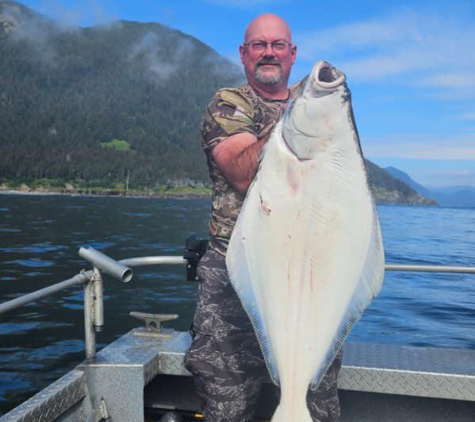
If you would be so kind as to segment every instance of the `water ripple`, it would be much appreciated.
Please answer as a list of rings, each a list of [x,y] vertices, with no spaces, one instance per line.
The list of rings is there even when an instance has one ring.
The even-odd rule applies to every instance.
[[[53,265],[53,262],[39,259],[18,259],[20,260],[6,261],[5,264],[17,264],[24,267],[36,267],[38,268],[49,267]]]
[[[42,243],[13,247],[4,248],[0,248],[0,251],[8,253],[18,253],[22,252],[31,253],[44,253],[55,252],[63,250],[68,250],[69,247],[62,245],[54,245],[49,242],[44,242]]]

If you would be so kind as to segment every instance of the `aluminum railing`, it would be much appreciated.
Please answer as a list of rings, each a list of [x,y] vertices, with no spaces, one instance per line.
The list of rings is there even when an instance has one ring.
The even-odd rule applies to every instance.
[[[386,264],[385,269],[387,271],[410,272],[427,272],[450,273],[462,273],[475,274],[475,267],[448,266],[422,265],[413,265],[391,264]]]
[[[83,271],[71,278],[47,287],[0,304],[0,315],[42,298],[56,293],[76,285],[84,284],[84,311],[85,333],[85,349],[86,359],[93,359],[96,354],[96,339],[95,332],[101,332],[104,324],[103,305],[103,284],[102,273],[108,274],[119,281],[128,282],[132,279],[133,273],[130,267],[156,265],[192,265],[187,259],[177,256],[157,256],[130,258],[117,261],[90,247],[81,247],[78,254],[92,264],[94,269],[87,271]],[[414,272],[463,273],[475,274],[475,267],[419,265],[385,264],[385,271]]]
[[[17,298],[0,304],[0,315],[18,308],[76,285],[84,285],[84,305],[85,351],[86,359],[93,359],[96,354],[96,332],[102,331],[104,323],[103,288],[102,272],[108,274],[117,280],[128,283],[133,277],[133,273],[130,267],[152,265],[168,264],[177,265],[185,265],[189,262],[182,257],[161,256],[132,258],[117,261],[90,247],[81,247],[78,254],[93,265],[93,270],[83,271],[71,278]]]

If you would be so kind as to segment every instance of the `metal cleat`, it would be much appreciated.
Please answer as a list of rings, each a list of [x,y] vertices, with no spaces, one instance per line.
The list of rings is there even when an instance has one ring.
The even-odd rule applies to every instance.
[[[130,312],[130,316],[145,321],[145,327],[139,328],[133,331],[133,335],[141,337],[164,338],[169,338],[175,330],[171,328],[163,328],[161,324],[170,321],[175,320],[180,316],[177,314],[153,314],[138,312]]]
[[[100,404],[98,408],[93,410],[93,415],[92,415],[94,422],[99,422],[104,421],[108,419],[110,419],[110,417],[107,410],[106,402],[102,398]]]

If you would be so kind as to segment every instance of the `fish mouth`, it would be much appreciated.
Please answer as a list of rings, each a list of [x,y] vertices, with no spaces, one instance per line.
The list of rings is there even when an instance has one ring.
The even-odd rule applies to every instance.
[[[344,83],[346,79],[345,75],[343,73],[332,66],[329,63],[322,61],[316,67],[314,71],[314,79],[315,83],[324,88],[335,88]]]
[[[335,93],[341,95],[341,100],[336,99],[332,101],[347,101],[348,96],[345,89],[345,83],[346,77],[343,72],[339,71],[330,64],[324,61],[320,61],[313,68],[308,80],[304,80],[304,84],[303,92],[300,97],[295,99],[285,111],[285,117],[282,128],[282,137],[288,149],[301,161],[309,160],[314,158],[317,150],[314,140],[317,136],[321,136],[322,130],[318,125],[313,123],[317,121],[311,117],[323,112],[325,114],[324,105],[318,105],[321,98],[331,96]],[[294,140],[298,138],[298,142]]]

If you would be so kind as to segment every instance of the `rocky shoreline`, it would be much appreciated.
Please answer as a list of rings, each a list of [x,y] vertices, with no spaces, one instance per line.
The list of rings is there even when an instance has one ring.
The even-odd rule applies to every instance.
[[[415,192],[411,195],[404,195],[397,191],[389,191],[381,189],[376,189],[373,193],[374,198],[376,203],[380,205],[399,205],[422,206],[438,206],[439,204],[433,199],[425,197]]]
[[[34,189],[23,184],[19,189],[13,189],[8,187],[0,186],[0,194],[34,195],[54,195],[77,196],[108,197],[137,198],[181,198],[185,199],[192,198],[206,198],[210,197],[210,193],[200,192],[182,192],[171,189],[160,192],[131,190],[125,191],[110,189],[48,189],[43,187]]]
[[[192,187],[189,191],[178,190],[177,188],[172,188],[160,192],[149,190],[145,191],[133,190],[127,190],[129,191],[100,188],[88,189],[90,188],[81,189],[69,187],[62,189],[49,189],[44,187],[32,188],[26,185],[22,185],[18,188],[14,189],[0,184],[0,194],[47,195],[89,196],[94,197],[142,198],[179,198],[184,199],[205,198],[210,198],[211,194],[211,190],[207,192],[200,191],[194,192]],[[378,191],[374,193],[375,200],[378,205],[396,205],[419,206],[438,206],[437,202],[433,200],[419,195],[415,195],[409,198],[406,198],[394,192]]]

